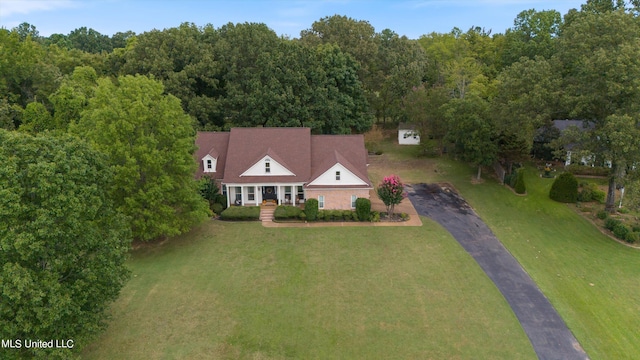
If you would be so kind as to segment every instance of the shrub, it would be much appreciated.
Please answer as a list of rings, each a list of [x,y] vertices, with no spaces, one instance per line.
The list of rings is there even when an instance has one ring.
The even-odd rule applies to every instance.
[[[626,240],[627,234],[631,232],[630,231],[628,227],[621,223],[619,223],[613,228],[613,232],[616,237],[622,240]]]
[[[371,222],[380,222],[380,213],[377,211],[372,211],[370,216]]]
[[[356,201],[356,211],[357,217],[359,221],[368,221],[370,217],[371,207],[371,202],[369,199],[363,198],[357,198]]]
[[[579,192],[577,197],[577,201],[585,202],[589,202],[593,200],[593,192],[591,188],[585,187]]]
[[[410,218],[409,214],[405,213],[401,213],[400,216],[403,221],[405,221],[409,220],[409,216]]]
[[[226,209],[220,215],[222,220],[239,221],[254,220],[258,220],[260,215],[260,208],[257,206],[234,206]]]
[[[352,211],[351,216],[352,221],[358,221],[359,219],[359,218],[356,212],[354,211]]]
[[[344,220],[347,221],[351,221],[352,219],[352,215],[354,212],[355,211],[347,210],[343,210],[342,215]]]
[[[600,190],[596,188],[597,189],[592,189],[592,198],[594,201],[598,201],[599,203],[603,203],[605,202],[606,194],[605,192]]]
[[[304,210],[308,221],[315,221],[318,216],[318,200],[316,199],[308,199],[305,204],[305,210]]]
[[[343,214],[342,210],[330,210],[331,216],[334,221],[342,221],[343,219]]]
[[[514,189],[517,194],[525,194],[526,192],[526,188],[524,178],[524,173],[523,169],[518,169],[516,173],[516,181],[515,179]]]
[[[325,220],[325,211],[323,210],[319,210],[317,214],[317,220]]]
[[[301,210],[299,217],[302,220],[306,220],[306,214],[302,211]]]
[[[640,238],[640,232],[628,232],[624,240],[629,243],[637,243]]]
[[[221,213],[224,209],[223,205],[219,203],[214,203],[211,207],[213,212],[216,214],[221,214]]]
[[[549,195],[551,199],[559,202],[568,203],[572,203],[577,201],[578,191],[578,183],[575,177],[570,172],[566,172],[559,175],[554,181],[551,188]]]
[[[628,214],[629,212],[629,210],[625,208],[619,208],[617,211],[622,214]]]
[[[505,174],[504,177],[504,181],[503,179],[504,184],[509,185],[507,186],[513,187],[515,184],[515,173],[511,173],[513,174]]]
[[[604,220],[608,218],[608,212],[604,210],[602,210],[598,212],[597,215],[598,218]]]
[[[276,208],[276,209],[274,213],[275,220],[297,219],[299,218],[302,212],[302,210],[297,207],[288,205],[285,206],[281,205]]]
[[[633,232],[640,232],[640,225],[634,225],[632,228]]]
[[[612,231],[613,231],[615,227],[621,223],[619,220],[609,217],[605,220],[604,225],[604,227],[609,230]]]

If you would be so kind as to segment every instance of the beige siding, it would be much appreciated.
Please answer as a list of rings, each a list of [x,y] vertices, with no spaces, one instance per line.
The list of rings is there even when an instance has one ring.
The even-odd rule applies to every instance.
[[[313,198],[317,200],[320,195],[324,195],[324,209],[338,209],[347,210],[351,209],[351,196],[355,195],[360,198],[369,198],[369,189],[330,189],[324,190],[306,189],[306,198],[309,199]]]

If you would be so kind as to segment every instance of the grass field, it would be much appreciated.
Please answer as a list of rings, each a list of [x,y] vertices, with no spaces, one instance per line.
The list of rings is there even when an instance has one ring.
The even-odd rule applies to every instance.
[[[489,279],[447,232],[427,219],[423,219],[425,226],[409,228],[329,228],[267,229],[256,223],[230,223],[212,221],[188,234],[161,245],[149,245],[134,251],[130,264],[134,275],[112,310],[113,318],[106,333],[82,353],[85,359],[334,359],[470,359],[536,359],[533,349],[509,307]]]
[[[443,229],[425,218],[422,228],[377,228],[265,229],[258,224],[210,222],[188,234],[160,245],[150,245],[134,252],[130,263],[134,276],[112,309],[113,319],[107,332],[82,354],[86,359],[226,358],[230,359],[339,358],[370,358],[497,359],[536,358],[531,346],[505,301],[481,270]],[[446,181],[454,184],[546,294],[592,359],[640,359],[640,250],[626,247],[601,234],[594,226],[565,205],[550,201],[547,196],[552,180],[539,178],[533,169],[526,170],[527,196],[520,198],[485,174],[485,183],[470,184],[476,169],[447,159],[416,158],[417,147],[383,144],[384,155],[371,159],[370,176],[375,184],[385,175],[396,173],[407,183]]]
[[[554,202],[547,197],[553,180],[540,178],[535,169],[527,168],[526,179],[528,195],[524,197],[515,196],[511,191],[490,180],[478,185],[472,185],[469,180],[474,170],[459,163],[445,161],[439,166],[446,173],[443,177],[454,184],[536,282],[558,311],[592,359],[640,359],[640,280],[640,250],[627,247],[601,234],[595,226],[577,214],[566,205]]]

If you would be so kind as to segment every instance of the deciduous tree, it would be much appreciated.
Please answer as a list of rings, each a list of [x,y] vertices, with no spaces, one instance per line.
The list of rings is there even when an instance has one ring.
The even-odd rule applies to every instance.
[[[132,232],[136,239],[145,240],[180,234],[207,217],[209,213],[207,203],[199,196],[197,184],[193,177],[196,165],[192,155],[195,149],[195,134],[190,117],[184,113],[177,98],[171,95],[165,95],[161,82],[142,76],[123,76],[115,82],[110,79],[100,79],[93,98],[78,124],[70,126],[70,131],[88,140],[98,150],[106,154],[115,179],[109,189],[118,210],[129,216]]]
[[[0,131],[0,231],[0,332],[4,339],[27,340],[72,339],[74,353],[103,327],[107,306],[116,299],[128,276],[124,263],[130,247],[131,238],[125,218],[116,211],[107,192],[112,175],[104,155],[92,149],[85,143],[69,136],[58,138],[40,135],[35,137],[19,132]],[[67,359],[73,355],[71,349],[28,348],[23,341],[21,349],[2,349],[0,353],[4,359],[19,358]]]

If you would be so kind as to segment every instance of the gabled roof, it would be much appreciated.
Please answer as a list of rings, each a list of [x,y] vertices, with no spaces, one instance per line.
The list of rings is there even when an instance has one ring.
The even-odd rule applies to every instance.
[[[206,175],[216,179],[223,179],[224,173],[225,163],[230,134],[227,132],[198,132],[195,141],[197,148],[195,155],[195,158],[198,164],[198,169],[196,173],[196,178],[200,178],[204,173],[201,162],[206,155],[210,155],[217,159],[216,172],[206,173]]]
[[[272,176],[268,177],[268,182],[305,182],[309,180],[311,164],[311,155],[310,142],[311,134],[309,128],[232,128],[230,132],[226,163],[223,182],[228,183],[249,183],[264,182],[266,177],[258,176],[241,176],[244,172],[265,156],[269,156],[295,174],[295,176]]]
[[[365,182],[371,188],[371,183],[367,175],[367,153],[364,144],[364,135],[315,135],[311,137],[311,146],[312,162],[310,183],[324,173],[333,166],[338,163],[343,166]],[[343,187],[337,185],[334,187]]]

